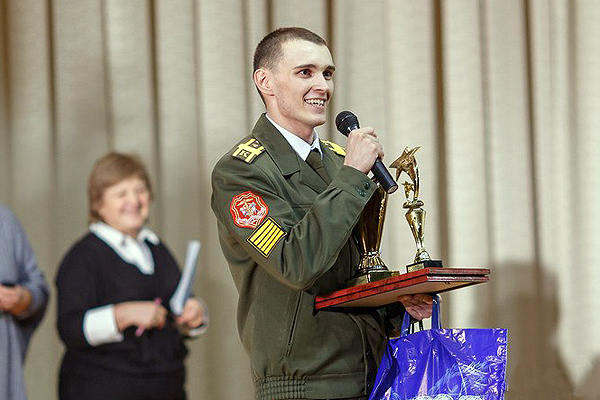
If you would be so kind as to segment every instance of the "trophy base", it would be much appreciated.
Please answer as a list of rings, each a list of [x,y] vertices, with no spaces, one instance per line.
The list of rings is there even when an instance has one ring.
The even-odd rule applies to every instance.
[[[347,284],[349,287],[358,285],[372,282],[388,278],[399,275],[399,271],[379,270],[370,271],[363,274],[355,277],[347,281]]]
[[[399,296],[408,294],[427,293],[442,293],[482,283],[488,282],[490,278],[490,270],[479,268],[427,268],[411,273],[402,273],[391,278],[363,285],[345,288],[334,292],[315,296],[315,310],[339,307],[347,308],[362,307],[379,307],[397,302]]]
[[[420,270],[426,268],[439,268],[443,267],[442,262],[441,260],[425,260],[423,261],[407,265],[406,268],[408,273]]]

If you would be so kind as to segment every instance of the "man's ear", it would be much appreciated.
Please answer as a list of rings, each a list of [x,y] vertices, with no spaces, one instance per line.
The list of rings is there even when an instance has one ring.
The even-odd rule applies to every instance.
[[[272,83],[271,78],[271,74],[266,69],[260,68],[254,72],[253,76],[255,84],[260,93],[264,96],[269,96],[273,95]]]

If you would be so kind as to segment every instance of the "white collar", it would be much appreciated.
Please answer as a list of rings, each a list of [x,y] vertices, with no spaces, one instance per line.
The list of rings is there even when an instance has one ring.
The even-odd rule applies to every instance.
[[[279,125],[275,122],[266,114],[265,114],[267,118],[278,130],[284,137],[301,159],[305,161],[312,150],[316,148],[318,150],[322,158],[323,154],[320,146],[320,142],[318,134],[316,130],[313,130],[313,140],[312,144],[309,144],[299,137]]]
[[[137,240],[123,233],[103,222],[96,222],[89,225],[89,230],[106,243],[126,262],[134,265],[143,273],[149,275],[153,274],[154,270],[154,262],[151,251],[145,242],[146,240],[156,246],[160,241],[157,235],[151,230],[145,227],[138,233]]]

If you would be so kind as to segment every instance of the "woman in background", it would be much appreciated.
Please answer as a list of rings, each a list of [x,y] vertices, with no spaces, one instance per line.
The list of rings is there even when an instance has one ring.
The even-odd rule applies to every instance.
[[[91,223],[88,233],[71,248],[62,261],[56,279],[58,302],[58,331],[66,347],[60,372],[59,393],[61,400],[125,399],[130,400],[181,400],[186,398],[184,388],[185,374],[183,362],[187,352],[181,331],[193,337],[206,329],[208,318],[207,309],[201,302],[193,298],[187,299],[181,316],[175,317],[169,313],[168,304],[180,278],[180,272],[175,260],[167,248],[152,231],[145,227],[152,198],[152,189],[145,167],[137,157],[112,152],[106,155],[96,162],[89,180],[89,214]]]

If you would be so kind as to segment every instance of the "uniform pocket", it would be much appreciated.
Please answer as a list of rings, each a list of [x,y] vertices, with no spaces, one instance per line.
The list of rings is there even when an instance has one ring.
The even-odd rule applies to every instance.
[[[302,300],[303,292],[298,292],[297,299],[292,319],[288,333],[288,340],[287,340],[285,356],[289,357],[292,351],[294,340],[297,324],[298,319]]]

